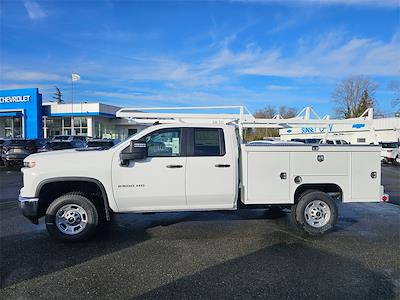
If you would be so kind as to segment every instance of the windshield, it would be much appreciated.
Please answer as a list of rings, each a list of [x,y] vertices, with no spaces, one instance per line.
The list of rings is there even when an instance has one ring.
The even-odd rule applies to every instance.
[[[396,148],[398,147],[397,143],[393,143],[395,142],[391,143],[381,143],[383,149],[384,148]]]
[[[70,138],[70,136],[66,135],[57,135],[59,136],[55,136],[54,135],[53,140],[66,140]]]
[[[44,148],[50,150],[54,150],[71,149],[72,147],[70,142],[60,142],[50,143],[52,142],[45,144]]]
[[[32,141],[22,140],[8,140],[4,142],[4,146],[28,146],[32,145]]]
[[[113,142],[109,141],[89,141],[87,145],[89,146],[87,147],[111,147],[113,144]]]

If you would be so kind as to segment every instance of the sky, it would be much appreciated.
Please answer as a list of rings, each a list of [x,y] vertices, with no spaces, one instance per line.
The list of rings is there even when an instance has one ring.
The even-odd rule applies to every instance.
[[[82,80],[74,83],[74,101],[101,102],[127,107],[237,105],[244,105],[253,112],[269,105],[285,105],[299,109],[311,105],[321,116],[334,113],[334,104],[331,97],[336,85],[345,77],[359,75],[368,76],[380,86],[375,96],[380,111],[389,114],[400,109],[391,105],[395,94],[388,88],[389,82],[400,79],[400,0],[324,0],[184,1],[142,1],[92,0],[80,1],[0,0],[0,89],[9,89],[38,87],[44,96],[44,101],[51,100],[56,86],[60,88],[66,101],[71,101],[71,72],[79,74]]]

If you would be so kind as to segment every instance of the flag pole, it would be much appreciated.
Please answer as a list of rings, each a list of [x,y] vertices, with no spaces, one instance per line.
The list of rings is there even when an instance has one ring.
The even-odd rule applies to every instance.
[[[73,81],[74,81],[73,78],[73,71],[71,74],[71,80],[72,96],[72,107],[71,111],[72,115],[71,118],[71,135],[75,135],[74,124],[74,114],[73,116],[74,110],[74,96]]]

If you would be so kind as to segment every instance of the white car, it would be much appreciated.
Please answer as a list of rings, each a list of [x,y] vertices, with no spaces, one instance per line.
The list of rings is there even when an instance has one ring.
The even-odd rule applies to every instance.
[[[249,145],[269,145],[273,144],[290,145],[304,145],[304,143],[300,142],[290,141],[272,140],[256,140],[250,142],[246,144]]]
[[[325,142],[322,140],[318,143],[323,144],[340,145],[345,145],[350,144],[347,141],[339,139],[334,139],[336,140],[326,140]]]
[[[380,145],[382,146],[381,155],[381,160],[386,163],[400,164],[399,144],[396,142],[381,142]]]

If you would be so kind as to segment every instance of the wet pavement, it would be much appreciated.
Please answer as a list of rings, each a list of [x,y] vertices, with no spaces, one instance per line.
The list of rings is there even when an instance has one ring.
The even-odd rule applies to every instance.
[[[21,183],[18,171],[0,172],[0,239],[1,255],[0,278],[1,282],[0,299],[68,298],[73,299],[83,298],[194,299],[221,299],[244,298],[294,299],[309,298],[344,299],[400,299],[400,206],[388,203],[339,205],[339,218],[335,231],[318,238],[306,237],[296,233],[290,224],[288,215],[284,213],[273,213],[266,210],[245,210],[233,212],[168,213],[139,215],[135,214],[116,215],[113,221],[101,230],[94,239],[84,243],[66,244],[51,240],[46,233],[43,221],[37,227],[24,219],[19,213],[14,201]],[[398,193],[400,168],[383,166],[383,182],[393,194]]]

